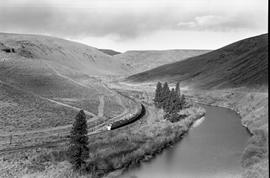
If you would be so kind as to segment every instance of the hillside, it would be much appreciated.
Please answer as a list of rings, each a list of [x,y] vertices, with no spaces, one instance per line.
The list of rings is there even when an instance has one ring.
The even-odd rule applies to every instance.
[[[13,48],[18,56],[23,57],[30,59],[36,58],[37,59],[42,59],[43,61],[52,62],[58,65],[62,65],[70,67],[71,69],[78,70],[87,74],[92,75],[117,75],[123,73],[125,70],[121,66],[119,62],[112,60],[111,56],[105,54],[97,49],[93,47],[70,41],[47,36],[35,35],[28,35],[10,34],[0,33],[0,50],[4,47],[8,47]]]
[[[219,49],[199,56],[192,57],[183,61],[179,61],[174,63],[161,66],[154,69],[131,76],[127,78],[128,81],[137,82],[142,82],[158,80],[165,80],[173,82],[176,81],[181,81],[183,85],[191,87],[209,89],[209,88],[244,87],[257,87],[268,86],[268,34],[264,34],[239,41]]]
[[[182,60],[191,57],[203,54],[209,52],[209,50],[184,50],[180,49],[178,50],[156,50],[128,51],[124,53],[113,56],[115,60],[125,64],[129,67],[131,68],[129,72],[133,74],[145,71],[162,65]]]
[[[33,35],[24,35],[8,34],[0,33],[0,123],[3,123],[6,129],[0,131],[13,131],[46,128],[64,125],[71,124],[76,113],[81,109],[85,110],[87,116],[94,117],[102,117],[111,118],[124,112],[125,108],[125,100],[106,87],[96,78],[113,75],[119,75],[125,72],[121,66],[121,64],[114,61],[107,55],[92,47],[69,41],[52,37]]]

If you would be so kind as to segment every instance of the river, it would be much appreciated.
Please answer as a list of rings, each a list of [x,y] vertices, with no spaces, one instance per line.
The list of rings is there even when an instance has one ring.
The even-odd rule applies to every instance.
[[[241,124],[239,115],[234,111],[224,108],[202,105],[206,110],[206,114],[204,119],[196,123],[196,127],[192,127],[188,134],[184,136],[182,140],[169,149],[167,149],[151,161],[146,163],[142,163],[140,167],[131,169],[122,175],[121,178],[213,178],[230,177],[228,178],[240,177],[241,171],[241,155],[245,147],[250,136],[247,130]]]

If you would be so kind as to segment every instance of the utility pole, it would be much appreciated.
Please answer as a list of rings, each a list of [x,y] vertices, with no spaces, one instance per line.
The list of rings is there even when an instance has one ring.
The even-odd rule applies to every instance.
[[[10,134],[10,146],[12,143],[12,134]]]

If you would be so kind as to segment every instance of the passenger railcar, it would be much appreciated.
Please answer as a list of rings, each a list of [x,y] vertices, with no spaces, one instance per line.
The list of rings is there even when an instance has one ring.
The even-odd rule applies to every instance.
[[[136,111],[132,114],[127,115],[123,118],[120,120],[114,122],[108,125],[107,126],[107,130],[111,130],[119,128],[134,122],[142,117],[145,113],[145,108],[143,104],[141,104],[141,105],[137,111]]]

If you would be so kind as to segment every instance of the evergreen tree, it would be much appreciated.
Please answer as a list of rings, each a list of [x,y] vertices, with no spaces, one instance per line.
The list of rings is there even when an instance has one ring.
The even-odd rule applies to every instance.
[[[176,84],[176,93],[177,95],[176,102],[175,106],[176,104],[175,108],[176,107],[177,112],[181,110],[183,107],[182,106],[181,97],[181,93],[180,84],[178,81]]]
[[[162,92],[162,84],[159,82],[158,81],[156,88],[154,102],[157,107],[159,107],[159,104],[161,100]]]
[[[165,82],[162,88],[162,93],[160,102],[160,106],[163,108],[166,106],[168,98],[169,98],[170,90],[168,86],[168,84],[169,83]]]
[[[187,103],[186,104],[186,99],[184,94],[182,94],[180,99],[181,107],[182,108],[186,107]]]
[[[176,106],[175,108],[176,100],[176,93],[174,89],[173,88],[170,92],[167,104],[167,111],[168,113],[172,113],[176,112]]]
[[[81,168],[82,165],[85,164],[85,160],[89,158],[88,138],[87,135],[87,127],[86,116],[83,110],[81,110],[77,115],[75,118],[75,122],[73,124],[72,131],[71,129],[70,142],[69,153],[70,161],[75,169],[77,169]]]
[[[181,96],[180,89],[180,83],[178,81],[176,84],[176,88],[175,91],[176,89],[176,94],[180,97]]]
[[[182,109],[182,105],[180,96],[177,95],[176,97],[175,104],[176,112],[178,112]]]
[[[170,113],[171,108],[172,104],[172,97],[173,99],[172,93],[174,92],[169,90],[169,94],[165,101],[164,100],[163,108],[166,113]]]
[[[176,90],[173,89],[171,92],[170,99],[171,100],[170,103],[170,111],[168,112],[173,113],[177,113],[182,109],[181,104],[181,100],[176,91]]]

